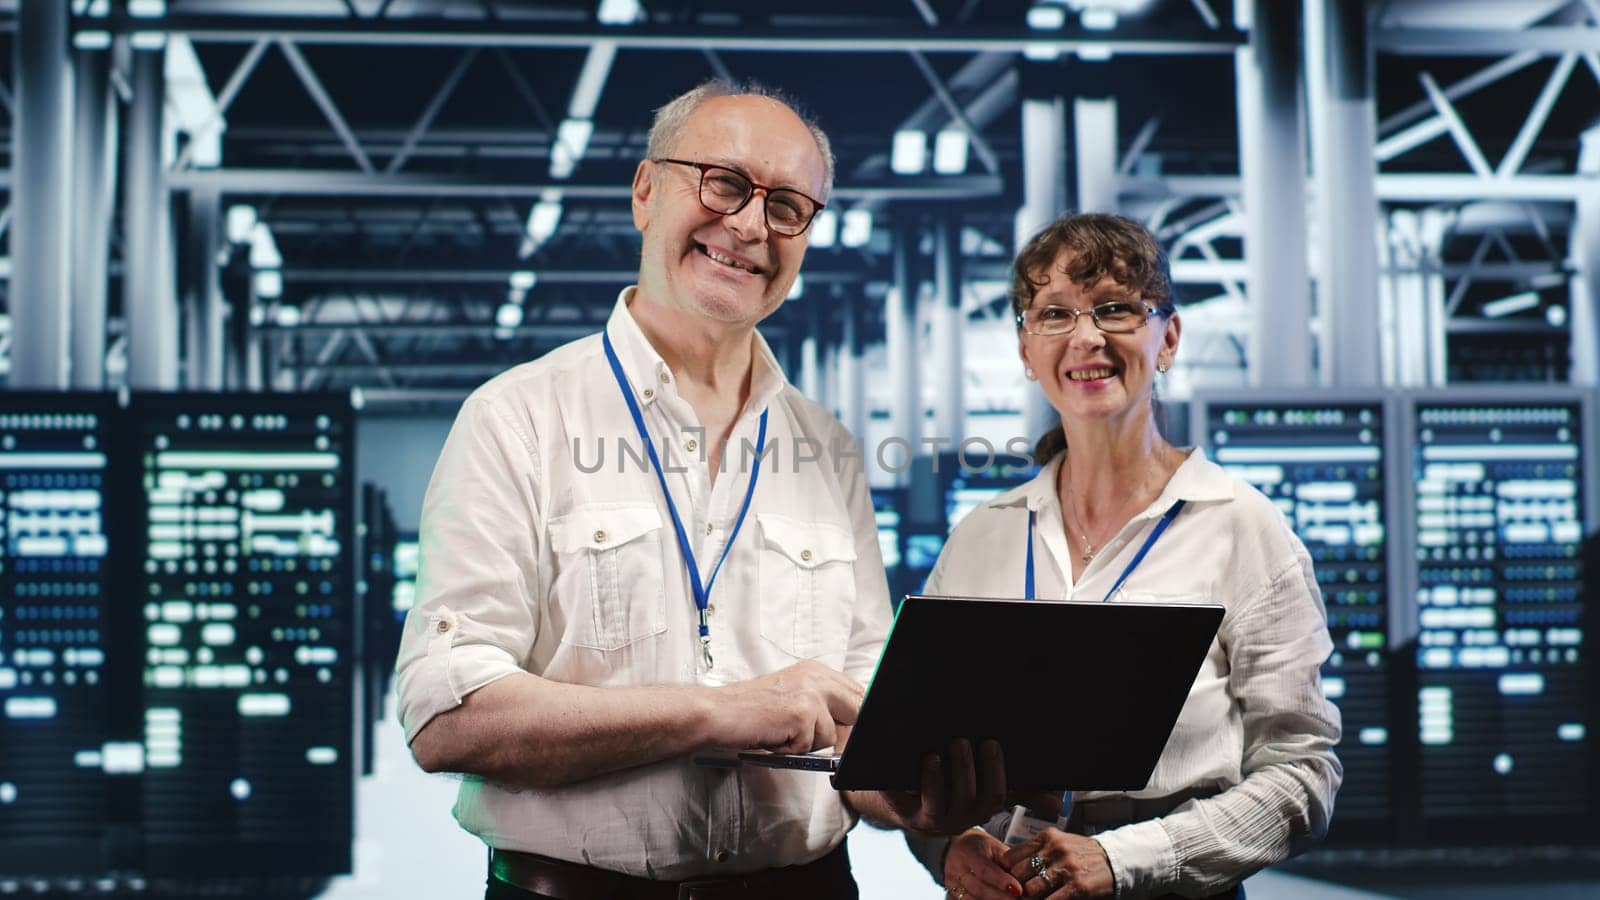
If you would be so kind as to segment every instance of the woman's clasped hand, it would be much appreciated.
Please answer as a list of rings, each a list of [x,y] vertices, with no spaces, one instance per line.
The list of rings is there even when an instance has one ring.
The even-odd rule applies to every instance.
[[[956,900],[1010,900],[1017,897],[1055,899],[1113,897],[1115,884],[1110,864],[1100,844],[1090,838],[1047,827],[1035,836],[1012,848],[980,829],[972,829],[952,839],[945,862],[944,880],[948,895]]]

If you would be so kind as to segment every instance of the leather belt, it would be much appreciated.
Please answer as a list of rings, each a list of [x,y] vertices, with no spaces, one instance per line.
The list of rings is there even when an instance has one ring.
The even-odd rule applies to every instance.
[[[490,863],[491,877],[530,892],[559,900],[732,900],[756,897],[766,900],[811,900],[817,898],[853,898],[858,895],[844,843],[826,855],[810,863],[729,876],[672,882],[647,879],[529,853],[494,849]]]

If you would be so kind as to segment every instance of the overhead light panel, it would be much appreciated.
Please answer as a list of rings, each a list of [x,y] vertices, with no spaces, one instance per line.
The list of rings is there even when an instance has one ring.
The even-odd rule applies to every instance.
[[[1026,21],[1029,27],[1036,30],[1057,30],[1063,28],[1066,20],[1066,12],[1061,6],[1047,3],[1039,3],[1031,7],[1026,14]]]
[[[126,11],[131,18],[160,18],[166,15],[166,0],[128,0]],[[134,31],[129,43],[134,49],[145,50],[161,49],[166,43],[166,33],[158,31]]]
[[[1037,43],[1029,43],[1024,46],[1023,53],[1024,57],[1032,61],[1046,62],[1058,59],[1060,55],[1060,49],[1053,44]]]
[[[1483,303],[1481,309],[1485,318],[1500,318],[1533,308],[1539,305],[1540,301],[1539,295],[1535,292],[1523,292]]]
[[[226,231],[228,242],[236,244],[243,243],[250,239],[253,230],[257,223],[257,212],[254,206],[244,204],[236,204],[228,208],[226,215]]]
[[[965,130],[958,128],[948,128],[937,133],[934,146],[933,169],[937,174],[961,174],[966,170],[968,159],[969,139]]]
[[[573,90],[568,109],[568,118],[588,120],[592,118],[610,74],[617,50],[615,42],[607,40],[599,40],[591,44]]]
[[[563,208],[561,201],[542,200],[532,205],[526,226],[527,236],[537,244],[542,244],[554,235],[562,216]]]
[[[516,291],[526,292],[532,289],[538,280],[536,272],[529,270],[519,270],[511,273],[509,280],[510,287]]]
[[[285,303],[281,303],[276,306],[274,314],[274,320],[279,327],[292,328],[299,326],[303,319],[302,311],[299,306]]]
[[[1077,50],[1077,56],[1082,61],[1101,62],[1110,60],[1113,56],[1113,52],[1110,46],[1101,44],[1083,44]]]
[[[278,269],[282,267],[283,261],[270,228],[266,223],[258,222],[251,230],[249,239],[250,245],[249,262],[253,269]]]
[[[507,302],[500,305],[496,312],[496,326],[503,329],[514,329],[522,324],[524,313],[522,306],[515,303]]]
[[[870,241],[873,223],[873,216],[870,210],[858,208],[843,212],[842,218],[842,226],[839,237],[839,241],[843,246],[852,248],[866,245]]]
[[[894,132],[890,168],[895,174],[906,175],[919,174],[925,169],[927,162],[927,135],[923,131],[912,129],[905,129]]]
[[[265,299],[275,299],[281,296],[283,287],[282,273],[275,269],[256,272],[253,279],[255,293],[258,298]],[[291,307],[295,310],[297,316],[299,311],[297,307]],[[297,318],[295,324],[299,323]]]
[[[593,131],[593,121],[588,119],[575,119],[569,118],[561,122],[558,128],[556,141],[552,148],[550,167],[550,176],[557,179],[569,178],[583,157]]]
[[[803,275],[797,274],[786,296],[785,300],[793,300],[798,298],[803,294],[804,288]]]
[[[113,41],[109,31],[82,29],[73,34],[73,45],[76,49],[87,50],[109,49]],[[88,18],[106,18],[110,10],[110,0],[74,0],[72,7],[73,15]]]
[[[638,0],[601,0],[597,14],[598,21],[604,25],[630,25],[643,18],[643,11]]]
[[[838,229],[838,213],[831,209],[823,209],[813,218],[809,231],[809,245],[813,247],[824,248],[832,247],[836,241]]]
[[[1116,10],[1105,6],[1091,6],[1084,9],[1080,14],[1080,23],[1085,30],[1105,31],[1114,30],[1118,22],[1118,14]]]

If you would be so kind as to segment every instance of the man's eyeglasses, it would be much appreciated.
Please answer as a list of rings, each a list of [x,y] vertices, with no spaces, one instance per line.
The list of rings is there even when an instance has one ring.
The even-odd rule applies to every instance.
[[[721,166],[678,159],[656,158],[651,161],[694,167],[700,171],[699,201],[708,211],[722,215],[736,215],[747,205],[757,189],[764,193],[764,212],[767,225],[773,232],[787,236],[797,236],[805,232],[815,215],[824,208],[824,204],[796,190],[784,188],[774,188],[757,183],[738,171]]]
[[[1139,329],[1149,317],[1161,314],[1159,310],[1145,302],[1115,301],[1097,305],[1086,311],[1052,305],[1027,309],[1015,319],[1026,333],[1041,336],[1056,336],[1068,334],[1075,330],[1079,316],[1088,315],[1100,331],[1107,333],[1127,333]]]

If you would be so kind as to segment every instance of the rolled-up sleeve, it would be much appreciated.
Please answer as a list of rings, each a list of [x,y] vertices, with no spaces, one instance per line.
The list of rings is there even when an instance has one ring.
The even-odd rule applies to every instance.
[[[539,462],[532,437],[488,398],[474,396],[464,404],[445,443],[427,489],[421,517],[416,601],[406,620],[397,661],[397,710],[408,742],[437,715],[459,705],[468,694],[521,668],[537,634],[537,575],[541,536],[537,498]]]
[[[1323,607],[1309,558],[1301,551],[1292,563],[1230,612],[1220,631],[1230,664],[1229,689],[1242,714],[1244,748],[1240,783],[1215,797],[1187,802],[1165,817],[1096,834],[1112,866],[1119,897],[1140,897],[1171,892],[1193,897],[1216,893],[1265,866],[1281,861],[1326,832],[1343,771],[1333,749],[1342,734],[1339,712],[1323,695],[1319,667],[1332,650]]]

